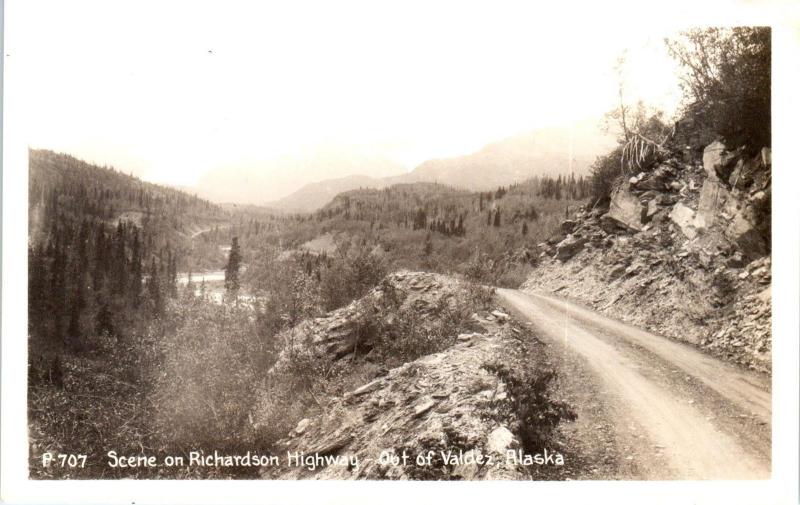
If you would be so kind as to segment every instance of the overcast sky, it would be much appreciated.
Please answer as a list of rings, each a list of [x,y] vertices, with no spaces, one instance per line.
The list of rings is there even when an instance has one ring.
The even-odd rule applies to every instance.
[[[325,146],[373,157],[385,157],[410,169],[426,159],[472,152],[486,143],[543,126],[599,116],[616,105],[615,58],[628,49],[627,95],[671,110],[679,99],[674,64],[665,54],[662,40],[677,24],[658,10],[669,4],[675,15],[682,12],[669,1],[659,8],[650,2],[621,4],[610,10],[607,3],[504,2],[263,2],[26,0],[14,4],[17,26],[25,27],[7,47],[26,82],[27,134],[31,146],[67,151],[85,159],[114,165],[154,181],[190,186],[211,169],[228,166],[256,166],[260,162]],[[626,13],[646,22],[629,22]]]

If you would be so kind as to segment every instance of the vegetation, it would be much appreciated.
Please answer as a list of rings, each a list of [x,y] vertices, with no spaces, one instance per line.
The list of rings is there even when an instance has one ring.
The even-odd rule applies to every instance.
[[[240,287],[239,272],[242,260],[241,256],[240,247],[238,241],[238,237],[233,237],[227,263],[225,270],[225,287],[227,291],[235,296],[238,292]]]
[[[592,205],[607,205],[612,189],[624,174],[648,169],[658,159],[671,153],[681,153],[688,145],[692,156],[698,156],[706,146],[716,139],[721,138],[729,150],[743,149],[750,156],[763,147],[771,145],[771,31],[769,27],[735,27],[694,29],[684,32],[677,37],[665,40],[669,52],[683,68],[682,83],[684,99],[678,120],[671,126],[666,122],[662,112],[650,110],[640,101],[634,109],[626,105],[622,99],[624,85],[620,82],[620,107],[607,115],[609,120],[620,123],[619,147],[608,154],[598,158],[593,165],[590,180]]]
[[[685,97],[684,118],[692,123],[694,130],[705,130],[705,139],[719,135],[730,150],[743,147],[752,154],[762,147],[771,145],[771,29],[767,27],[697,28],[684,32],[679,37],[665,40],[670,53],[684,69],[682,84]]]
[[[695,152],[720,135],[730,149],[755,150],[770,143],[770,32],[768,28],[696,29],[667,44],[685,70],[686,103],[676,126],[642,104],[627,108],[620,87],[620,109],[610,118],[622,122],[619,146],[593,164],[591,176],[542,176],[491,191],[471,192],[431,183],[402,184],[379,190],[367,189],[345,192],[313,214],[280,215],[251,206],[222,208],[191,195],[48,151],[30,151],[29,216],[29,409],[32,477],[253,477],[252,470],[207,468],[110,470],[101,456],[112,448],[123,454],[185,454],[191,450],[267,453],[302,418],[327,407],[323,398],[349,390],[388,368],[449,347],[459,332],[475,331],[469,315],[490,305],[493,285],[515,287],[525,280],[539,258],[539,247],[579,205],[607,206],[613,186],[628,172],[648,169],[663,153],[690,145]],[[345,306],[376,288],[389,272],[402,268],[441,272],[468,279],[464,296],[442,301],[422,324],[418,311],[387,295],[388,319],[367,317],[358,323],[357,342],[367,343],[345,361],[317,356],[295,344],[293,329],[302,321]],[[488,367],[505,383],[509,397],[500,416],[521,420],[519,431],[526,452],[545,448],[560,420],[574,415],[564,405],[548,399],[553,374],[525,365],[527,349],[517,361]],[[44,451],[95,455],[80,473],[38,464]],[[225,300],[213,301],[208,293],[217,286],[193,284],[190,273],[224,269]],[[754,211],[764,218],[759,233],[769,234],[769,196],[756,202]],[[289,363],[281,375],[267,379],[266,372],[286,353]],[[250,405],[267,405],[261,419],[252,419]],[[185,287],[180,287],[181,272],[188,272]],[[720,278],[718,289],[723,294],[729,289]]]
[[[475,281],[514,287],[519,284],[537,257],[537,244],[549,237],[563,219],[583,203],[590,192],[589,179],[573,176],[537,178],[494,191],[473,193],[431,183],[403,184],[380,190],[369,189],[352,191],[340,195],[315,214],[277,217],[276,226],[245,242],[249,257],[271,258],[283,251],[306,251],[306,273],[324,285],[327,278],[339,275],[331,270],[359,258],[366,265],[374,261],[381,264],[380,271],[402,268],[466,275]],[[306,246],[311,240],[328,235],[334,238],[326,251],[312,253]],[[269,285],[268,281],[255,281],[263,264],[262,259],[249,266],[254,285]],[[329,309],[339,305],[328,295],[324,295],[329,301],[325,306]],[[374,283],[380,276],[368,274]],[[331,260],[348,258],[343,264]],[[359,285],[369,285],[365,279]]]

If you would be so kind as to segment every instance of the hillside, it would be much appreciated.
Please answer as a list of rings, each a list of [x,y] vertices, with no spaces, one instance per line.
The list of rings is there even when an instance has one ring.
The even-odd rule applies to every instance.
[[[619,182],[612,195],[608,209],[582,209],[562,224],[560,233],[540,245],[543,260],[525,284],[526,289],[548,291],[577,300],[596,309],[655,332],[695,345],[723,358],[760,371],[770,372],[772,359],[771,314],[770,203],[772,170],[770,149],[765,147],[752,157],[740,152],[729,152],[720,141],[706,146],[701,160],[684,161],[674,156],[669,156],[635,176]]]
[[[217,246],[196,246],[193,239],[204,232],[227,222],[229,215],[214,204],[177,190],[144,182],[110,168],[94,166],[67,155],[32,149],[29,154],[29,331],[34,349],[45,352],[65,346],[77,349],[94,346],[94,330],[111,334],[124,334],[132,325],[132,318],[144,312],[161,313],[166,297],[174,296],[177,273],[188,265],[212,265],[225,259]]]
[[[327,256],[339,255],[356,256],[364,251],[377,257],[385,267],[418,269],[470,275],[472,279],[509,286],[517,286],[536,257],[529,252],[557,228],[565,213],[585,202],[589,192],[588,179],[581,177],[533,178],[523,183],[484,192],[467,191],[436,183],[396,184],[383,189],[358,189],[339,194],[330,203],[311,215],[289,215],[278,218],[252,237],[243,228],[239,235],[249,256],[269,256],[273,247],[286,252],[320,250],[323,243]]]
[[[535,453],[557,438],[559,421],[572,419],[568,406],[553,398],[549,383],[552,376],[543,347],[533,334],[492,305],[490,291],[476,298],[476,288],[448,277],[422,272],[399,271],[386,277],[377,287],[348,306],[292,328],[281,338],[297,337],[268,372],[268,382],[276,385],[262,394],[253,414],[255,432],[279,434],[282,438],[275,443],[276,451],[284,460],[282,465],[263,469],[260,475],[270,479],[400,479],[443,480],[562,478],[575,475],[571,469],[559,474],[560,467],[541,469],[507,459],[509,450]],[[308,408],[287,410],[285,400],[286,376],[301,377],[306,381]],[[294,452],[331,459],[335,463],[310,466],[289,464],[283,456]],[[535,410],[534,403],[549,414],[532,422],[526,416]],[[434,455],[430,465],[415,464],[415,458],[430,452]],[[532,403],[522,407],[514,402],[525,392]],[[404,463],[381,461],[382,452],[396,458]],[[311,369],[307,360],[312,360],[319,365]],[[533,382],[538,384],[537,390],[527,390]],[[312,398],[321,398],[323,403],[314,405]]]
[[[31,241],[35,244],[46,240],[53,227],[69,222],[74,225],[86,220],[92,223],[103,223],[115,227],[119,220],[141,228],[146,243],[157,249],[168,246],[179,249],[187,247],[188,239],[197,232],[227,221],[230,216],[221,207],[188,193],[165,186],[149,183],[111,168],[92,165],[68,155],[44,150],[29,150],[29,216]]]

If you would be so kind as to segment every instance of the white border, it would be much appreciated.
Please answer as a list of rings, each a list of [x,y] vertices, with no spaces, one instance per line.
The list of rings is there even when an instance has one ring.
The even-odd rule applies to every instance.
[[[772,504],[797,503],[798,455],[798,344],[800,229],[800,161],[798,139],[799,109],[796,93],[800,86],[800,26],[793,2],[665,2],[683,26],[710,24],[772,24],[775,49],[773,63],[774,150],[773,255],[774,386],[773,391],[773,478],[768,481],[736,482],[487,482],[483,483],[184,481],[27,481],[26,395],[27,189],[27,161],[25,112],[21,106],[26,87],[15,72],[15,30],[25,30],[24,26],[14,26],[14,7],[25,0],[10,0],[6,6],[3,163],[2,310],[2,431],[0,435],[0,500],[11,503],[307,503],[313,501],[323,503],[395,502],[399,503],[520,502],[558,503],[610,501],[616,503],[681,503]],[[609,18],[596,21],[609,22],[638,4],[623,2],[609,2]],[[646,23],[655,21],[645,12],[637,12],[636,22]]]

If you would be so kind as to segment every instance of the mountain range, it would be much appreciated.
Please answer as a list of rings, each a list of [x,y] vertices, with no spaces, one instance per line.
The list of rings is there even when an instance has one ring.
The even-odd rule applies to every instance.
[[[339,193],[362,188],[380,189],[396,184],[423,182],[435,182],[471,191],[483,191],[523,181],[537,175],[585,174],[597,156],[607,153],[614,145],[614,138],[600,131],[593,122],[585,121],[568,127],[549,127],[518,135],[495,142],[467,155],[425,161],[410,171],[399,164],[380,156],[355,154],[346,150],[328,147],[309,150],[298,156],[285,156],[266,162],[247,162],[214,170],[204,176],[193,189],[200,195],[213,201],[259,205],[285,212],[310,212],[325,206]],[[276,200],[268,197],[277,193],[288,195]]]
[[[420,182],[436,182],[471,191],[482,191],[521,182],[534,176],[566,174],[573,172],[577,175],[586,174],[596,157],[609,151],[614,145],[613,138],[585,125],[574,128],[547,128],[511,137],[488,145],[473,153],[462,156],[425,161],[413,170],[404,174],[385,177],[372,177],[364,175],[357,175],[328,179],[308,184],[279,200],[267,205],[278,209],[306,212],[320,208],[332,200],[337,194],[359,188],[374,188],[379,189],[396,184]]]

